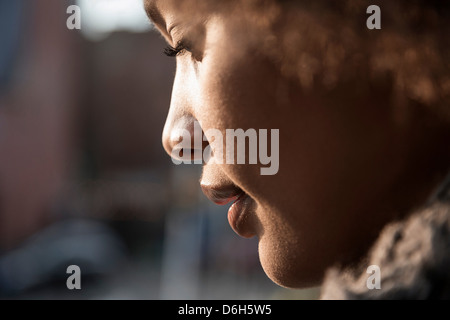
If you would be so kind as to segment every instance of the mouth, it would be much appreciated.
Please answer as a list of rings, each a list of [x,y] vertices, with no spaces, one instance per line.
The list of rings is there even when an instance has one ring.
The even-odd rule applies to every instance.
[[[228,211],[228,221],[232,229],[240,236],[246,238],[250,238],[254,236],[254,234],[250,229],[248,223],[248,218],[251,212],[251,198],[241,189],[233,184],[222,185],[214,186],[201,182],[201,188],[206,197],[217,205],[226,205],[232,203]]]

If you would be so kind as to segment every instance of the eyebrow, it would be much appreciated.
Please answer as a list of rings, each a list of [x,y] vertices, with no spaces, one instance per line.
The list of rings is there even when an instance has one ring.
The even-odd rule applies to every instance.
[[[148,17],[153,23],[162,27],[165,29],[166,25],[166,23],[157,5],[158,0],[144,0],[144,8]]]

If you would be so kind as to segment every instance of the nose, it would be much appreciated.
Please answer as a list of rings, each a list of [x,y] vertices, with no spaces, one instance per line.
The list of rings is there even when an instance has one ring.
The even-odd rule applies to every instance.
[[[192,161],[197,164],[202,164],[203,155],[203,151],[209,144],[204,136],[201,123],[195,116],[195,111],[200,102],[200,91],[194,70],[185,64],[177,64],[177,70],[175,76],[174,83],[169,111],[163,131],[162,142],[165,150],[171,156],[174,163],[178,164],[181,162],[189,163]]]
[[[162,140],[165,151],[171,156],[173,160],[177,161],[176,163],[182,162],[189,163],[193,162],[200,165],[203,161],[203,151],[208,145],[208,143],[204,137],[203,131],[199,122],[196,118],[191,115],[184,115],[177,117],[173,117],[170,112],[165,124]]]

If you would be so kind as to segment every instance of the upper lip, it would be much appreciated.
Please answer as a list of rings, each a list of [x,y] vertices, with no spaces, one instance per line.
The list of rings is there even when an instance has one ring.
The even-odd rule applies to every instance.
[[[244,193],[244,191],[238,187],[233,184],[228,185],[214,186],[203,184],[201,184],[202,191],[210,200],[216,204],[221,205],[225,205],[240,198]]]

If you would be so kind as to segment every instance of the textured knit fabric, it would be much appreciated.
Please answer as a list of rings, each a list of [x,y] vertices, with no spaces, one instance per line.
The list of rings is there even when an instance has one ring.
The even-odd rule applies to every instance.
[[[361,268],[356,270],[342,270],[338,268],[331,268],[326,274],[322,289],[321,299],[450,299],[450,178],[447,178],[425,208],[416,212],[403,221],[390,224],[384,228]],[[381,289],[368,289],[367,282],[372,273],[366,273],[369,265],[376,265],[380,267]]]

